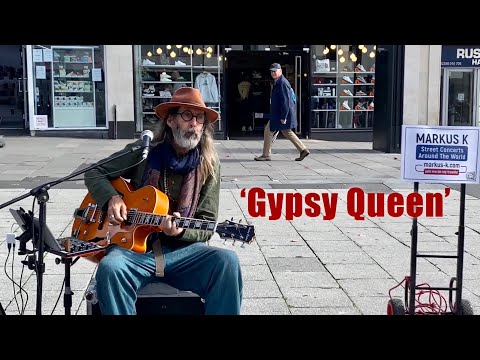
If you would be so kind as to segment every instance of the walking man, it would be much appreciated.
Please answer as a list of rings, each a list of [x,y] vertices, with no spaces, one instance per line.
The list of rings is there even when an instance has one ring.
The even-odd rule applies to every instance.
[[[299,157],[294,160],[301,161],[311,153],[300,140],[292,129],[295,129],[297,125],[296,112],[296,105],[292,98],[291,86],[288,80],[283,76],[281,66],[277,63],[273,63],[270,67],[270,73],[275,82],[273,88],[271,97],[270,120],[266,125],[264,131],[264,143],[262,156],[253,158],[257,161],[271,161],[271,150],[275,132],[281,131],[285,138],[291,141],[300,153]]]

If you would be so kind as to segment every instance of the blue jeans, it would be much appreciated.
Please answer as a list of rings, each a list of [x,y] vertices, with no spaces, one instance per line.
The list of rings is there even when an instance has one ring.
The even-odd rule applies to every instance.
[[[137,314],[135,305],[137,291],[151,282],[162,281],[180,290],[194,292],[205,300],[205,314],[232,315],[240,314],[243,287],[241,271],[238,256],[233,251],[208,245],[202,242],[196,242],[174,249],[163,246],[165,270],[163,279],[155,276],[155,258],[153,252],[145,253],[137,253],[117,246],[113,246],[106,250],[106,255],[99,263],[96,275],[97,293],[101,312],[105,315],[124,314]]]

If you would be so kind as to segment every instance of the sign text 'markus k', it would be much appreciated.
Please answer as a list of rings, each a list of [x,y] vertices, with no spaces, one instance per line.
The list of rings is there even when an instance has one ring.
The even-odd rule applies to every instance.
[[[476,127],[442,126],[402,125],[402,142],[401,179],[405,181],[440,183],[480,183],[478,150],[480,134],[480,128]]]

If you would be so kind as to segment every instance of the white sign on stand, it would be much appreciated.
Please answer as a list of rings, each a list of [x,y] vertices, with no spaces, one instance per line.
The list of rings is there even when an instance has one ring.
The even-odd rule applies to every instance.
[[[34,129],[48,129],[48,116],[46,115],[34,115]]]
[[[480,183],[478,147],[480,143],[480,127],[442,126],[402,125],[401,164],[401,177],[402,181],[433,183],[452,183],[475,184]]]

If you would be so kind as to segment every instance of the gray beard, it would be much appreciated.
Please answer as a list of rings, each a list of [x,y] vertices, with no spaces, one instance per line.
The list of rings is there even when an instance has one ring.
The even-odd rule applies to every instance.
[[[194,131],[184,130],[179,129],[181,128],[173,128],[172,126],[172,132],[175,144],[181,148],[185,149],[190,150],[196,147],[200,141],[201,137],[201,135],[195,133],[193,128],[192,130]],[[193,135],[187,136],[185,135],[188,133],[193,133]]]

